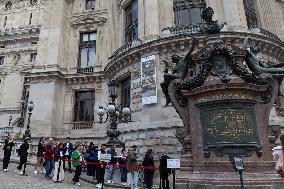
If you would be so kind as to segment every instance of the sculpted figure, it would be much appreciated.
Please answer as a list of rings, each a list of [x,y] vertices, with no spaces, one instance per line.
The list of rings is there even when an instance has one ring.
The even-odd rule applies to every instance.
[[[196,43],[196,39],[192,37],[193,39],[193,43],[189,51],[184,58],[182,58],[175,54],[171,56],[172,62],[176,64],[175,68],[170,72],[172,73],[168,73],[168,68],[166,69],[163,78],[164,76],[164,83],[163,81],[160,85],[164,94],[165,94],[166,99],[166,103],[165,106],[167,106],[171,101],[170,97],[168,93],[168,87],[171,81],[175,79],[182,79],[182,80],[186,77],[188,70],[188,63],[191,58],[191,54],[193,51]],[[166,65],[167,67],[167,62],[165,61],[163,61]]]
[[[212,8],[210,7],[203,9],[201,16],[205,23],[206,24],[202,25],[201,30],[202,33],[212,34],[216,34],[220,33],[221,29],[223,28],[224,24],[222,24],[220,25],[217,20],[215,21],[212,20],[214,12]]]
[[[245,60],[249,68],[254,74],[258,75],[262,73],[270,73],[274,75],[284,75],[284,69],[280,68],[269,68],[265,67],[263,63],[261,62],[257,56],[257,55],[260,51],[259,47],[255,44],[253,44],[249,47],[250,49],[250,51],[248,51],[246,56]],[[246,38],[243,44],[243,48],[247,48],[248,46],[248,42],[249,38]]]

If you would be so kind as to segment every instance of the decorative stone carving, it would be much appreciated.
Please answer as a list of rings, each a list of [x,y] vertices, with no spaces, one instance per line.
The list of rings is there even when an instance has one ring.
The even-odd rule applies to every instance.
[[[44,5],[44,3],[48,0],[4,0],[0,1],[0,3],[4,5],[2,9],[4,11],[11,11],[19,9],[22,9],[28,7],[39,6]]]
[[[77,15],[73,15],[71,18],[71,25],[74,29],[78,29],[79,28],[84,30],[86,29],[90,30],[91,29],[95,29],[99,26],[102,26],[107,20],[107,11],[105,8],[104,10],[100,10],[93,12],[87,12]]]

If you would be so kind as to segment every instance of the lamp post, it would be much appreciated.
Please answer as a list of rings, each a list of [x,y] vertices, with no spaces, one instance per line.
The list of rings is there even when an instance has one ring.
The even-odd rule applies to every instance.
[[[118,123],[122,122],[126,123],[128,122],[130,117],[131,111],[129,107],[125,107],[121,110],[119,110],[116,106],[115,102],[118,96],[117,94],[118,92],[117,87],[118,89],[118,85],[115,80],[111,80],[108,84],[110,101],[105,109],[103,106],[99,106],[99,110],[97,112],[98,116],[99,114],[100,123],[106,123],[108,119],[110,122],[110,128],[107,132],[107,136],[109,137],[109,141],[107,143],[108,147],[114,144],[120,146],[123,144],[118,138],[121,133],[117,128]],[[103,121],[103,117],[106,113],[107,116],[105,120],[106,121]]]
[[[11,126],[12,116],[11,114],[9,117],[9,122],[8,126],[10,127]]]
[[[33,101],[30,101],[27,106],[28,112],[28,117],[27,128],[23,136],[23,138],[29,137],[30,138],[31,138],[30,127],[30,118],[32,114],[32,109],[33,111],[34,107]]]
[[[20,102],[21,111],[21,115],[18,121],[17,126],[20,127],[24,127],[25,115],[27,109],[28,101],[28,95],[24,96],[22,100]]]

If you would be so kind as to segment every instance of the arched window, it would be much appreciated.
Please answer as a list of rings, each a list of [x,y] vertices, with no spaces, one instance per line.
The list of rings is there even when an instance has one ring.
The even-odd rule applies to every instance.
[[[254,1],[252,0],[243,0],[245,11],[245,12],[247,23],[248,28],[253,28],[257,27],[257,19],[256,12],[254,6]]]
[[[202,9],[206,7],[206,3],[205,0],[174,0],[174,5],[175,21],[175,25],[188,25],[197,24],[202,22],[201,15]]]

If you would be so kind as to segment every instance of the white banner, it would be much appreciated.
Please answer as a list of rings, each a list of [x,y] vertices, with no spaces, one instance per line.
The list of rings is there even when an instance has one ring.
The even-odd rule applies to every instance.
[[[149,104],[157,103],[157,94],[156,75],[156,64],[155,55],[150,55],[152,56],[149,56],[141,58],[141,76],[142,96],[142,105]]]

